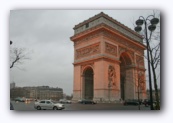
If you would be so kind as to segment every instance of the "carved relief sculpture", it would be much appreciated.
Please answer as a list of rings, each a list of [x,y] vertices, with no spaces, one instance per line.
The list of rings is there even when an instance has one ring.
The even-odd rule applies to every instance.
[[[114,85],[115,85],[115,79],[116,75],[115,72],[115,68],[114,67],[110,65],[108,69],[108,74],[109,86]]]
[[[96,54],[100,52],[100,48],[99,44],[94,44],[96,45],[91,45],[83,48],[81,49],[76,50],[76,59],[83,57],[89,56],[95,54]]]
[[[120,44],[127,47],[139,52],[142,54],[143,54],[143,50],[135,45],[131,43],[126,41],[126,40],[119,38],[121,37],[115,36],[114,35],[109,33],[105,31],[103,34],[104,36],[109,38],[113,40],[110,40],[110,41],[119,43]]]
[[[106,52],[113,55],[117,56],[117,46],[112,45],[108,43],[105,43],[105,52]]]

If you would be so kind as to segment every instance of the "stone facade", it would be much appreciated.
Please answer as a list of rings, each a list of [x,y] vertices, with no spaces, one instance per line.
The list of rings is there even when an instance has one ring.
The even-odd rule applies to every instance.
[[[132,30],[123,25],[107,15],[103,13],[101,13],[79,24],[74,27],[75,34],[70,38],[74,43],[74,75],[73,96],[73,100],[79,100],[85,98],[92,99],[98,101],[116,101],[122,99],[136,99],[140,87],[140,98],[145,99],[146,97],[146,84],[144,79],[145,77],[144,58],[143,58],[145,47],[142,43],[142,37]],[[138,75],[139,73],[143,75],[142,80]],[[91,94],[86,96],[86,94],[89,91],[93,92]],[[140,85],[142,84],[143,89],[142,90]]]
[[[18,97],[23,97],[31,99],[47,99],[58,100],[63,98],[63,89],[61,88],[51,88],[48,86],[39,86],[35,87],[17,87],[10,89],[10,98],[13,99],[17,98]]]

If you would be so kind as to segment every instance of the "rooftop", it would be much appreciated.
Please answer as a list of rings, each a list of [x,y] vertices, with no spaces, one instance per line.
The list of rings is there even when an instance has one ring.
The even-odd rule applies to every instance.
[[[87,24],[88,23],[93,21],[101,17],[103,17],[112,22],[124,29],[129,32],[130,32],[135,35],[141,38],[143,37],[136,32],[123,24],[114,19],[106,14],[102,12],[98,14],[80,23],[74,26],[76,27],[72,28],[75,30],[80,27]]]

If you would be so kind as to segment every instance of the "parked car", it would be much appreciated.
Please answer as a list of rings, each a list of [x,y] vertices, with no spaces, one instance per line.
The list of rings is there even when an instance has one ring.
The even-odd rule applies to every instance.
[[[133,101],[139,102],[140,105],[144,104],[143,103],[142,99],[137,100],[139,99],[133,99]]]
[[[143,103],[146,107],[150,105],[151,105],[151,101],[149,100],[145,100]],[[156,101],[153,101],[153,106],[157,105],[156,104]]]
[[[58,103],[51,100],[41,100],[34,103],[34,108],[38,110],[47,109],[57,110],[61,110],[65,108],[64,104]]]
[[[18,97],[13,100],[16,102],[25,102],[25,98]]]
[[[14,110],[14,108],[11,102],[10,103],[10,110]]]
[[[92,100],[82,99],[84,100],[79,100],[78,103],[85,104],[95,104],[97,103]]]
[[[124,103],[124,105],[139,105],[140,104],[139,101],[135,100],[125,100]]]
[[[59,102],[65,104],[63,103],[70,104],[71,104],[71,101],[69,100],[64,99],[60,99]]]

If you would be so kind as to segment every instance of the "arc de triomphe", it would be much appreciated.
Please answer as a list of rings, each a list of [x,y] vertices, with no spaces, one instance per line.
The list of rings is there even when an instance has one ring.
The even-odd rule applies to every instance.
[[[146,99],[146,88],[144,60],[144,55],[145,45],[143,45],[143,39],[140,35],[119,22],[105,14],[102,12],[80,23],[74,27],[74,35],[70,38],[74,43],[74,72],[73,95],[73,100],[88,99],[92,99],[98,101],[112,101],[130,99],[137,99],[139,93],[140,99]]]

